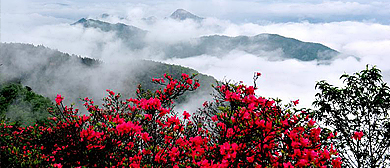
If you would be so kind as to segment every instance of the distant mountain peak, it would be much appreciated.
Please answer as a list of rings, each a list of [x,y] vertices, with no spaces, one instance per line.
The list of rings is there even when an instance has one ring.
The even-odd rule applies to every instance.
[[[124,24],[122,23],[118,23],[114,24],[107,22],[99,20],[91,19],[87,19],[83,18],[72,24],[70,25],[78,25],[78,24],[82,25],[87,28],[91,27],[95,28],[99,28],[104,31],[119,31],[124,29],[128,29],[131,31],[145,32],[145,31],[139,28],[129,25]]]
[[[114,32],[118,38],[122,39],[131,49],[140,49],[144,47],[144,39],[147,32],[148,31],[146,31],[134,26],[128,25],[121,23],[115,23],[115,24],[99,20],[82,18],[76,22],[70,25],[77,25],[82,26],[85,28],[91,28],[98,29],[104,32]]]
[[[177,9],[176,11],[172,13],[170,17],[173,19],[180,20],[192,19],[196,21],[199,21],[204,19],[204,18],[197,16],[183,9]]]
[[[82,18],[76,22],[70,25],[82,24],[87,22],[88,20],[84,18]]]
[[[191,13],[183,9],[178,9],[173,13],[180,13],[184,14]]]

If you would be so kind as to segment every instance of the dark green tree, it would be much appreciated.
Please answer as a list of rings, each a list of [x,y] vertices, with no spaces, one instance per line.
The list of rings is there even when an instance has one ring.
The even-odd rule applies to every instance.
[[[20,84],[14,83],[7,83],[9,84],[0,85],[0,118],[6,118],[12,121],[17,122],[23,125],[29,125],[33,124],[38,121],[45,121],[49,117],[49,113],[47,109],[54,106],[50,99],[47,98],[33,92],[30,87],[26,86],[25,87]]]
[[[316,119],[337,133],[335,140],[336,147],[338,151],[343,159],[343,163],[345,167],[354,167],[359,168],[368,167],[372,168],[379,167],[390,167],[390,124],[389,120],[390,100],[390,88],[382,79],[381,71],[374,66],[370,68],[367,64],[366,69],[351,75],[345,74],[340,77],[344,81],[345,87],[336,87],[330,84],[325,81],[321,81],[316,84],[316,88],[321,91],[316,94],[316,98],[313,105],[319,109],[314,111],[314,115]]]

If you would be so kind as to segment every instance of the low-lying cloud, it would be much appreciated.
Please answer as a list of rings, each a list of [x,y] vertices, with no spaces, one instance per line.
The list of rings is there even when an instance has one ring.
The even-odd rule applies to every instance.
[[[115,62],[137,58],[151,59],[191,67],[203,73],[214,76],[217,80],[230,79],[252,85],[252,76],[255,71],[263,74],[258,83],[259,88],[258,93],[266,97],[279,97],[286,101],[300,99],[301,105],[309,108],[316,92],[314,88],[316,81],[325,80],[340,86],[339,76],[345,72],[352,73],[364,69],[366,64],[376,65],[384,72],[385,80],[390,81],[390,56],[390,26],[385,18],[389,16],[390,4],[386,1],[367,2],[363,1],[348,2],[344,1],[329,1],[317,3],[311,3],[307,1],[292,1],[273,3],[263,3],[255,1],[240,2],[231,0],[196,1],[139,1],[135,3],[127,3],[118,0],[114,5],[108,5],[105,9],[102,1],[88,5],[71,1],[65,1],[61,4],[48,4],[45,0],[40,0],[35,3],[27,3],[35,8],[19,13],[3,9],[1,37],[2,42],[18,42],[39,44],[65,52],[101,59],[106,62]],[[291,59],[287,60],[272,61],[249,54],[239,50],[234,50],[221,56],[204,55],[188,58],[174,58],[166,59],[161,51],[156,50],[158,46],[193,40],[201,36],[219,34],[219,35],[236,36],[242,35],[253,36],[261,33],[270,33],[298,39],[303,41],[320,43],[337,50],[343,54],[330,64],[319,64],[315,61],[305,62]],[[149,47],[139,50],[134,50],[127,48],[123,41],[112,32],[104,32],[97,29],[87,29],[80,26],[69,25],[82,17],[97,18],[113,23],[119,22],[135,26],[148,31],[146,38]],[[169,15],[177,8],[184,8],[206,19],[200,22],[190,20],[178,21],[164,17]],[[8,1],[5,5],[14,5],[25,1],[19,0],[12,3]],[[279,52],[266,52],[265,55],[278,56]],[[38,8],[38,4],[46,4],[47,9]],[[104,18],[99,16],[106,12],[111,16]],[[144,19],[151,16],[157,17],[148,21]],[[213,7],[219,7],[218,10],[209,10]],[[71,9],[77,12],[71,13]],[[297,17],[290,18],[293,15]]]
[[[241,52],[232,52],[222,57],[217,57],[205,55],[191,58],[177,59],[170,59],[165,62],[187,66],[196,69],[202,73],[214,76],[217,80],[228,80],[232,79],[236,82],[242,81],[246,84],[253,85],[253,72],[261,72],[262,76],[258,80],[256,85],[260,88],[257,92],[260,96],[275,98],[279,98],[287,102],[293,100],[300,99],[301,107],[310,107],[316,93],[314,89],[316,81],[326,80],[333,84],[340,86],[342,84],[338,80],[339,76],[345,72],[352,73],[365,67],[364,63],[357,61],[356,58],[351,57],[335,60],[329,65],[318,65],[317,61],[305,62],[292,59],[281,61],[272,61],[249,54]]]

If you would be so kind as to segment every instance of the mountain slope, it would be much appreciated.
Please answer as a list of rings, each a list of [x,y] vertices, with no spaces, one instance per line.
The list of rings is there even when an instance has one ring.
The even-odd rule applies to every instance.
[[[98,29],[105,32],[114,32],[118,38],[122,39],[131,49],[140,49],[144,47],[145,45],[144,39],[147,32],[147,31],[138,28],[133,26],[128,25],[121,23],[112,24],[107,22],[99,21],[101,20],[87,19],[83,18],[72,24],[70,25],[80,25],[86,28],[93,28]]]
[[[135,27],[119,23],[115,24],[89,19],[82,19],[72,25],[82,25],[86,28],[94,28],[109,32],[115,32],[118,38],[122,39],[127,46],[131,49],[140,49],[148,47],[147,50],[157,51],[161,51],[166,58],[182,58],[203,55],[203,54],[217,56],[222,56],[234,50],[240,50],[257,56],[270,58],[270,60],[297,59],[303,61],[314,61],[312,60],[322,61],[331,60],[336,57],[339,53],[335,50],[321,44],[317,43],[304,42],[296,39],[284,37],[276,34],[261,34],[254,36],[241,36],[233,37],[216,35],[208,36],[204,36],[197,38],[172,44],[153,44],[144,42],[147,32]],[[190,18],[193,16],[185,12],[184,13],[183,18]],[[182,15],[175,14],[175,17],[181,18]]]
[[[0,64],[4,64],[0,68],[0,84],[5,83],[14,82],[29,86],[34,91],[50,98],[53,100],[57,93],[64,95],[66,104],[80,102],[78,98],[90,97],[97,98],[97,102],[106,94],[104,90],[109,89],[122,93],[124,97],[132,97],[138,84],[142,84],[143,88],[153,90],[161,87],[151,83],[151,78],[162,77],[164,73],[168,73],[177,78],[183,73],[193,74],[198,72],[188,68],[151,61],[141,60],[133,60],[129,62],[107,63],[92,59],[73,56],[41,46],[36,46],[28,44],[15,44],[1,43],[0,60]],[[209,92],[211,88],[210,84],[215,82],[215,78],[200,74],[196,77],[200,80],[201,88],[193,94],[204,92]]]
[[[183,9],[178,9],[170,15],[170,18],[177,20],[181,20],[192,19],[195,21],[200,21],[204,19],[205,18],[202,18],[191,13]]]
[[[181,58],[195,56],[204,54],[217,56],[226,54],[233,50],[241,50],[261,57],[266,56],[267,52],[277,52],[279,59],[285,59],[294,58],[302,61],[323,60],[329,60],[336,56],[338,52],[330,48],[318,43],[313,43],[303,42],[292,38],[288,38],[275,34],[260,34],[256,36],[242,36],[232,37],[215,35],[211,36],[205,36],[195,40],[195,43],[185,42],[180,43],[174,46],[171,46],[164,51],[169,57],[177,57]]]

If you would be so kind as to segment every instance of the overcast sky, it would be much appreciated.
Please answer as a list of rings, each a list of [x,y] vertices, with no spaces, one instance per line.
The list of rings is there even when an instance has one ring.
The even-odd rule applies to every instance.
[[[94,16],[103,13],[113,13],[123,15],[137,15],[163,17],[167,16],[173,12],[176,8],[183,8],[204,17],[215,17],[221,19],[226,19],[236,23],[251,22],[255,23],[308,21],[313,22],[348,21],[358,21],[382,23],[389,23],[390,5],[388,0],[376,0],[372,1],[364,0],[353,1],[343,0],[328,0],[324,1],[318,0],[112,0],[108,1],[102,0],[59,0],[55,1],[49,0],[1,0],[2,4],[2,14],[37,14],[47,17],[51,17],[74,20],[81,17]],[[142,9],[138,13],[135,9]]]
[[[353,1],[341,0],[328,0],[324,1],[310,0],[132,0],[112,0],[108,1],[98,0],[58,0],[54,2],[50,0],[1,0],[1,42],[18,42],[40,44],[65,52],[87,56],[93,56],[96,49],[96,42],[106,42],[102,53],[98,58],[106,61],[122,59],[129,55],[136,54],[125,49],[119,40],[108,33],[96,31],[87,31],[69,25],[82,18],[97,18],[104,13],[112,15],[107,21],[115,23],[120,21],[150,31],[149,38],[154,41],[171,43],[204,35],[221,34],[230,36],[247,35],[254,35],[262,33],[273,33],[309,42],[318,42],[337,50],[347,56],[349,55],[360,58],[359,62],[352,57],[345,57],[335,60],[331,65],[319,65],[315,62],[301,62],[296,60],[270,61],[249,54],[242,51],[234,51],[221,57],[215,57],[204,55],[192,58],[159,60],[165,62],[184,65],[213,76],[220,80],[224,78],[238,81],[242,80],[250,85],[253,71],[260,71],[263,75],[259,82],[259,93],[267,97],[279,97],[285,100],[291,100],[300,99],[303,105],[310,106],[315,93],[314,86],[316,81],[324,79],[336,84],[340,84],[338,78],[343,72],[351,73],[361,70],[368,64],[376,65],[383,70],[387,82],[390,78],[390,56],[390,0],[357,0]],[[207,19],[200,24],[191,22],[179,22],[163,19],[179,8],[182,8]],[[159,21],[152,25],[147,25],[139,20],[154,15]],[[153,51],[143,51],[142,55]]]

